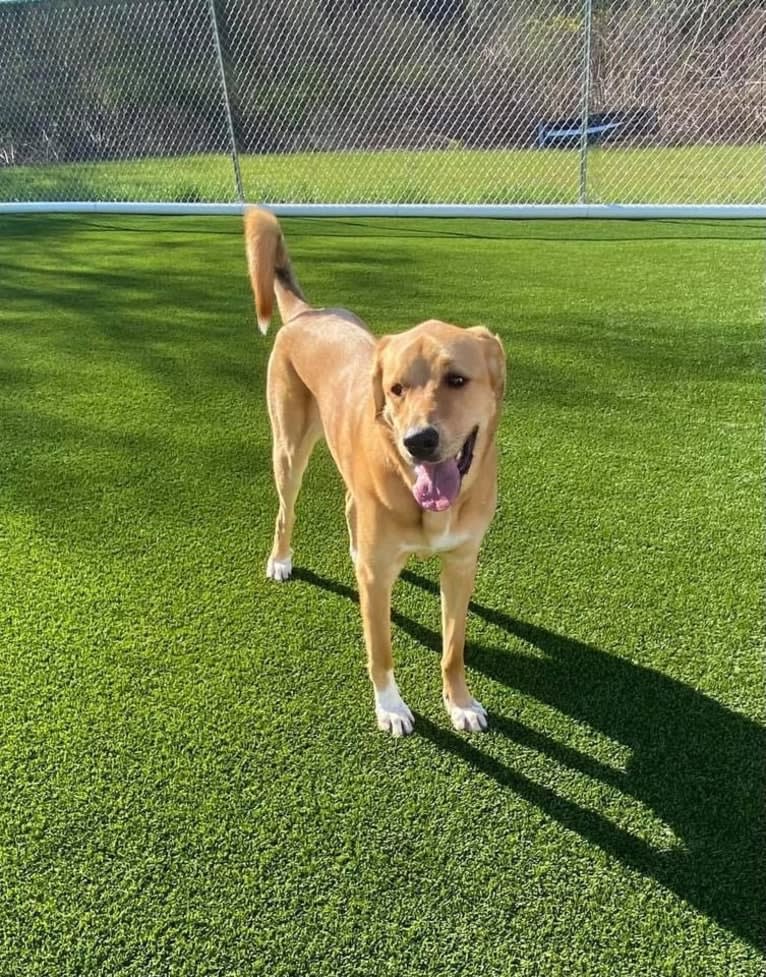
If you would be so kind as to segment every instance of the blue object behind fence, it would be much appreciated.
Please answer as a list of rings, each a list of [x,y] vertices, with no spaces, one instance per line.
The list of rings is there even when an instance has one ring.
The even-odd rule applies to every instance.
[[[582,129],[579,119],[573,122],[564,122],[550,123],[542,122],[538,124],[537,144],[538,148],[573,148],[580,144]],[[590,122],[587,128],[586,137],[589,144],[595,144],[601,141],[607,133],[617,135],[617,131],[625,126],[623,121],[613,121],[600,123]]]
[[[642,107],[628,110],[614,110],[591,114],[587,118],[586,141],[591,145],[603,142],[611,142],[629,138],[638,139],[649,136],[657,131],[657,117],[654,109]],[[570,117],[543,121],[538,122],[536,144],[538,148],[577,148],[582,138],[582,117]]]

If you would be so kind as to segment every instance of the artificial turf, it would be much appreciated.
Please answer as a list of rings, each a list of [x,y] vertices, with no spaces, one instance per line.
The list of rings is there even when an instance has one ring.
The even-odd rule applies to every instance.
[[[492,719],[488,735],[454,733],[439,700],[437,565],[413,563],[395,590],[394,637],[399,683],[418,720],[414,736],[398,742],[376,731],[343,516],[342,489],[326,450],[318,449],[305,480],[295,542],[296,580],[278,586],[263,576],[275,512],[263,379],[270,344],[254,328],[238,220],[5,218],[0,226],[0,968],[3,977],[326,975],[554,975],[754,977],[762,971],[763,902],[762,465],[764,226],[756,223],[562,223],[450,221],[284,221],[299,278],[316,304],[348,304],[383,333],[435,316],[496,329],[507,344],[510,386],[501,430],[500,510],[485,543],[469,627],[469,680]]]

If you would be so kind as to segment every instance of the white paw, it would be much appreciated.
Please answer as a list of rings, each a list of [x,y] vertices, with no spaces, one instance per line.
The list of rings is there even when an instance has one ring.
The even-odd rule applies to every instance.
[[[411,711],[401,697],[392,672],[388,671],[386,685],[380,689],[375,688],[375,709],[378,728],[384,731],[389,732],[395,737],[399,737],[410,734],[414,727],[414,718]]]
[[[378,728],[383,731],[388,732],[395,737],[401,737],[412,733],[414,726],[414,718],[406,703],[402,702],[400,706],[395,709],[376,708],[376,716]]]
[[[285,581],[289,579],[292,573],[292,560],[290,556],[285,559],[279,560],[270,557],[267,564],[266,576],[270,579],[277,581]]]
[[[486,709],[477,701],[472,698],[468,706],[462,707],[452,704],[445,696],[444,701],[445,706],[455,729],[476,732],[486,731],[488,724]]]
[[[355,567],[357,562],[358,552],[354,547],[349,547],[349,551],[352,563]]]

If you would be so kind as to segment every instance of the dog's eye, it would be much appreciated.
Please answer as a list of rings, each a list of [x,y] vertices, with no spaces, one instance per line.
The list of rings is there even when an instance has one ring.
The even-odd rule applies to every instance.
[[[454,373],[449,373],[446,378],[446,382],[448,386],[454,388],[462,387],[469,381],[464,376]]]
[[[394,396],[399,397],[403,392],[403,386],[399,383],[395,383],[391,388],[391,392]]]

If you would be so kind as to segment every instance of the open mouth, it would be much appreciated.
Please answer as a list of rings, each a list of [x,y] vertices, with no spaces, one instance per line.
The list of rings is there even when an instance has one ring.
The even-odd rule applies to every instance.
[[[456,456],[437,463],[423,462],[415,466],[416,481],[413,487],[413,495],[421,508],[431,511],[443,511],[450,507],[458,496],[463,479],[471,467],[478,431],[478,426],[471,433],[463,444],[460,451]]]
[[[478,433],[478,426],[471,433],[464,443],[456,459],[457,465],[461,478],[467,474],[472,464],[474,449]]]

